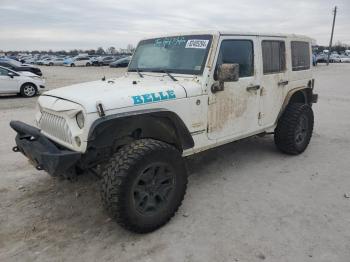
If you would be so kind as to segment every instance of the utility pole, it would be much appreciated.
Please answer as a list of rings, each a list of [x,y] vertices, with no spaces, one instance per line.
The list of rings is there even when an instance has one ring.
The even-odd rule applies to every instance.
[[[331,35],[329,46],[329,49],[327,62],[327,66],[329,65],[329,61],[331,52],[333,37],[334,31],[335,22],[337,11],[337,7],[336,5],[333,11],[334,16],[333,17],[333,21]]]

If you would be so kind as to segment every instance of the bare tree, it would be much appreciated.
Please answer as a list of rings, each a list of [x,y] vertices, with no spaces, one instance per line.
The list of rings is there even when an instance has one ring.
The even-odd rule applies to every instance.
[[[97,52],[96,50],[96,54],[101,55],[105,54],[105,52],[103,48],[102,47],[98,47]]]
[[[134,52],[135,48],[132,44],[128,44],[127,47],[127,51],[130,53]]]
[[[112,46],[107,49],[107,53],[112,54],[112,55],[116,53],[116,48]]]

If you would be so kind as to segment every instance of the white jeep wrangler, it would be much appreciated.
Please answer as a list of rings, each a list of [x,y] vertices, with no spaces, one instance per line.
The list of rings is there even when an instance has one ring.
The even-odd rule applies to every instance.
[[[312,74],[311,39],[303,36],[222,32],[206,32],[166,36],[142,40],[138,45],[126,73],[123,77],[74,85],[49,91],[39,97],[36,121],[38,128],[16,121],[11,121],[10,125],[17,133],[14,151],[23,153],[40,170],[45,170],[52,175],[71,175],[78,171],[96,169],[101,177],[101,196],[106,208],[119,224],[132,231],[143,233],[152,231],[164,225],[176,212],[184,198],[187,182],[187,174],[183,157],[243,138],[259,134],[273,133],[276,146],[281,152],[293,155],[302,153],[309,144],[313,129],[314,119],[311,104],[317,102],[317,95],[313,93],[314,81]]]

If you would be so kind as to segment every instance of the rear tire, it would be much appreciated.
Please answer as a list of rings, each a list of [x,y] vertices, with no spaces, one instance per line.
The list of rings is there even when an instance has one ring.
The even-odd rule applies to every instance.
[[[75,64],[73,63],[72,62],[71,67],[75,67]]]
[[[21,96],[29,98],[29,97],[33,97],[36,96],[38,91],[36,86],[34,84],[30,83],[26,83],[22,85],[20,91]]]
[[[311,139],[313,130],[314,122],[314,117],[312,109],[308,104],[297,103],[293,103],[288,105],[285,111],[282,116],[279,120],[277,126],[275,130],[274,139],[276,145],[278,149],[284,153],[292,155],[297,155],[305,151]]]
[[[187,181],[187,175],[184,163],[181,154],[175,147],[163,142],[151,139],[141,139],[123,147],[115,154],[111,158],[108,164],[105,165],[102,172],[101,187],[101,196],[105,207],[108,212],[120,225],[129,230],[138,233],[147,233],[155,230],[167,223],[175,214],[182,202],[186,191]]]

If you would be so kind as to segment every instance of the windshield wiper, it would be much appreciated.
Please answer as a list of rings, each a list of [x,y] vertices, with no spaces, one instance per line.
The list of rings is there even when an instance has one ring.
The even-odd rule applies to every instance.
[[[140,72],[139,68],[136,68],[136,71],[141,78],[143,78],[143,76]]]
[[[142,79],[143,77],[143,76],[140,72],[139,68],[135,68],[135,69],[128,70],[131,72],[135,72],[135,70]]]
[[[169,77],[170,78],[174,81],[179,81],[177,79],[166,70],[162,69],[158,70],[156,70],[152,72],[157,72],[166,73]]]

